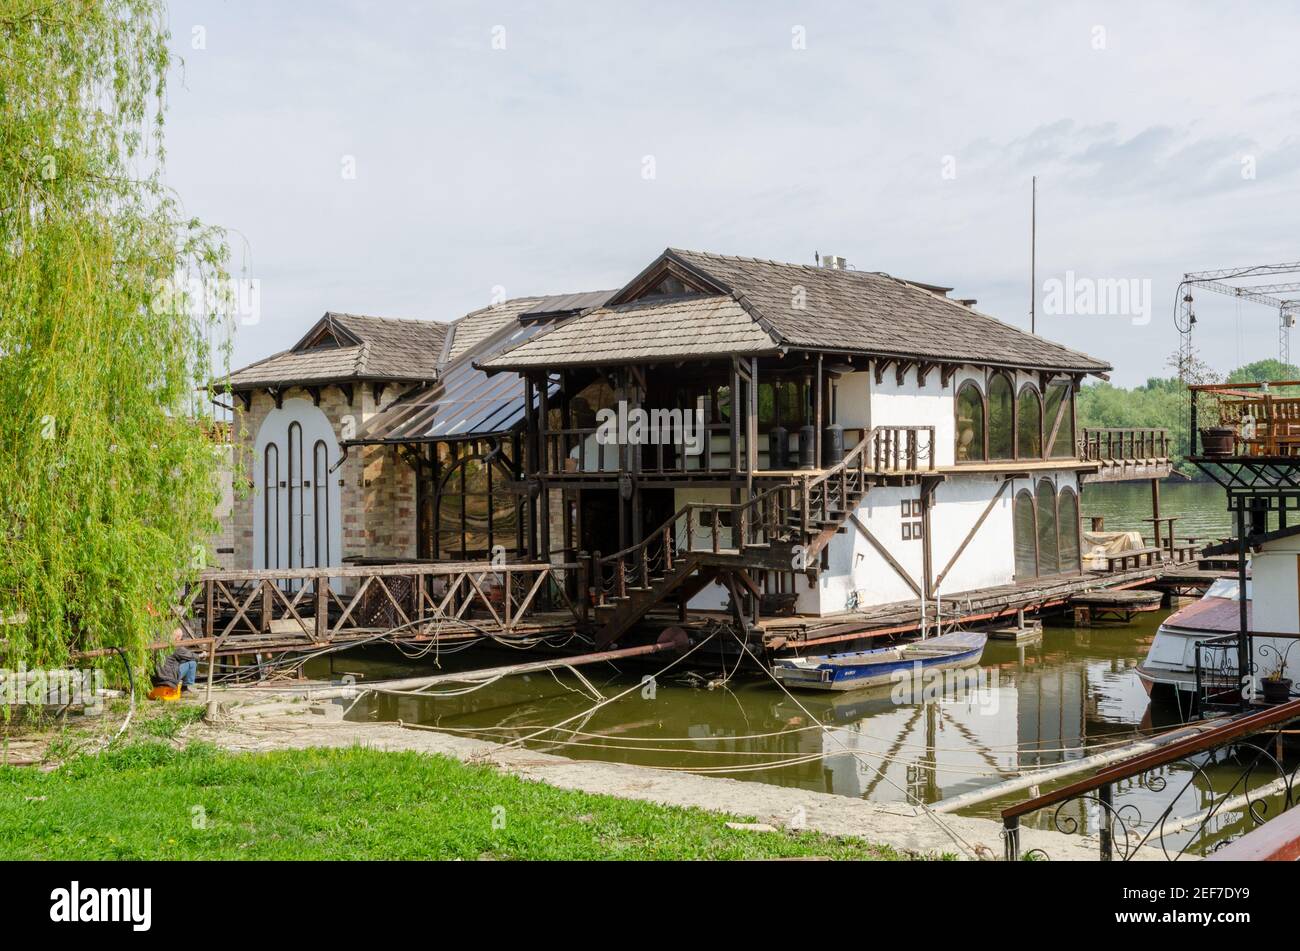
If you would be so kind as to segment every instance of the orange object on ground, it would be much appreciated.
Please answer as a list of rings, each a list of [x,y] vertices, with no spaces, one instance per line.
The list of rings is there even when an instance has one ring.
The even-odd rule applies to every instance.
[[[181,695],[181,689],[179,685],[171,686],[162,685],[154,687],[149,693],[147,697],[151,700],[172,701],[180,700]]]

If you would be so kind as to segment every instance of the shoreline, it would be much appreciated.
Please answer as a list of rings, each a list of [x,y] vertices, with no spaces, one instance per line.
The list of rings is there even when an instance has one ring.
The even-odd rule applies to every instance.
[[[323,707],[303,705],[300,713],[281,709],[264,716],[221,716],[217,721],[197,723],[185,738],[206,741],[229,752],[259,752],[316,747],[363,747],[384,751],[412,751],[495,767],[507,774],[559,788],[640,801],[753,817],[755,822],[779,829],[811,831],[839,837],[850,836],[920,857],[954,856],[998,861],[1003,857],[1002,824],[990,819],[945,815],[941,822],[915,808],[790,787],[602,761],[580,760],[399,723],[360,723],[331,718]],[[1098,860],[1096,838],[1027,828],[1020,835],[1024,851],[1040,849],[1053,860]],[[255,704],[242,710],[253,713]]]

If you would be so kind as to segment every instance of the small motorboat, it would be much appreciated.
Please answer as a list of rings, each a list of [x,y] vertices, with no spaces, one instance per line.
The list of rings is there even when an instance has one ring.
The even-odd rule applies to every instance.
[[[821,690],[844,691],[888,684],[913,675],[917,669],[924,671],[971,666],[979,662],[988,637],[983,632],[956,632],[949,634],[890,647],[854,652],[780,659],[774,663],[773,675],[788,687]]]

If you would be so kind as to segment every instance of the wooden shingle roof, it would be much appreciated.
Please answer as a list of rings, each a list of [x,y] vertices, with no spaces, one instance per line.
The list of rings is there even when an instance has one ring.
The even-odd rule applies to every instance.
[[[656,296],[613,307],[597,308],[561,324],[523,344],[494,357],[480,361],[478,365],[488,370],[542,366],[551,367],[707,357],[720,353],[758,354],[777,350],[775,342],[730,295],[691,295],[675,297]]]
[[[437,367],[448,325],[437,321],[387,318],[328,312],[293,347],[235,371],[229,377],[230,389],[245,390],[268,386],[309,385],[351,380],[380,381],[425,381],[436,379]]]
[[[486,369],[614,363],[671,357],[694,358],[795,348],[861,353],[875,356],[995,365],[1038,370],[1102,374],[1112,368],[1107,363],[1019,329],[944,296],[940,287],[897,279],[886,274],[800,265],[669,248],[602,307],[480,364]],[[674,297],[646,291],[653,287],[673,286],[697,293]]]
[[[1102,373],[1112,368],[1107,363],[1014,327],[922,286],[879,273],[793,264],[669,248],[665,254],[733,294],[766,322],[783,343],[798,347],[855,351],[879,355],[1007,365],[1027,368]]]
[[[519,315],[544,299],[537,296],[510,299],[466,314],[453,322],[443,359],[447,364],[475,349],[478,344],[497,333],[507,324],[517,320]]]

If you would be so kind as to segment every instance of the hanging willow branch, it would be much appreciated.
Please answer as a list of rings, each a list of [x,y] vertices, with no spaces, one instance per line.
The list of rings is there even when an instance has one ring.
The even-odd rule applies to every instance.
[[[146,644],[166,636],[175,624],[169,609],[181,584],[205,563],[205,543],[215,529],[216,457],[204,423],[215,363],[226,349],[209,343],[228,327],[229,309],[222,294],[194,295],[188,289],[226,287],[224,235],[185,217],[162,177],[164,90],[170,59],[164,5],[156,0],[0,0],[0,617],[0,667],[62,665],[71,652],[121,645],[140,665]]]

